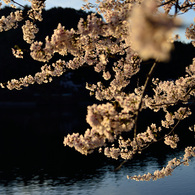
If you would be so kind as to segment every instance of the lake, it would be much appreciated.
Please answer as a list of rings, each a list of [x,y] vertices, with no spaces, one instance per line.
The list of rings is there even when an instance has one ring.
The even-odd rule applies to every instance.
[[[123,194],[138,195],[184,195],[195,195],[195,159],[192,159],[190,166],[181,166],[176,169],[171,176],[156,181],[140,182],[128,180],[126,176],[129,175],[142,174],[159,169],[166,165],[167,161],[176,156],[178,157],[183,155],[183,151],[178,149],[172,152],[172,150],[164,152],[163,149],[148,151],[132,160],[125,163],[119,171],[113,171],[121,162],[106,158],[100,154],[93,154],[86,157],[77,153],[73,150],[63,146],[63,136],[73,130],[77,131],[81,128],[86,129],[85,124],[81,122],[85,117],[77,114],[83,109],[79,108],[71,112],[71,108],[67,106],[65,110],[60,107],[53,107],[43,106],[38,108],[32,104],[21,107],[20,103],[14,106],[11,103],[11,106],[1,107],[0,122],[0,153],[1,157],[0,166],[0,195],[7,195],[78,195],[119,195]]]

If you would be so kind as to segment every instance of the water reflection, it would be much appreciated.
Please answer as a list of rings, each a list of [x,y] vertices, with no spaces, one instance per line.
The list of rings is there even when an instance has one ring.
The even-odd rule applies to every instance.
[[[149,151],[131,161],[125,163],[119,171],[113,171],[120,163],[114,160],[105,158],[100,154],[93,154],[87,157],[79,154],[73,150],[63,146],[63,136],[74,129],[86,128],[85,124],[80,123],[84,118],[82,107],[76,106],[74,110],[70,106],[65,109],[54,107],[52,108],[45,106],[37,108],[32,108],[23,107],[22,109],[18,107],[2,109],[0,120],[0,153],[1,157],[0,166],[0,194],[6,194],[10,195],[21,194],[65,194],[69,195],[76,194],[91,194],[96,195],[101,194],[108,194],[112,195],[125,194],[139,195],[148,194],[184,194],[193,195],[195,190],[194,182],[195,178],[195,170],[194,159],[191,166],[178,168],[173,174],[173,176],[154,182],[138,182],[127,180],[126,175],[142,174],[148,171],[153,171],[158,168],[162,168],[173,155],[170,151],[163,152],[164,149],[160,149]],[[182,153],[179,149],[173,154],[179,157]],[[82,113],[79,116],[78,112]]]
[[[195,177],[194,173],[195,169],[194,163],[195,161],[193,159],[192,166],[188,167],[182,167],[174,172],[173,176],[158,181],[150,182],[138,182],[127,180],[125,176],[128,172],[133,174],[137,172],[131,167],[124,167],[118,172],[113,172],[112,167],[108,166],[103,166],[95,171],[97,172],[93,174],[88,173],[88,176],[79,174],[74,175],[74,179],[69,178],[65,173],[64,176],[56,176],[44,173],[42,176],[36,174],[30,178],[25,178],[24,175],[20,175],[11,180],[7,183],[3,183],[1,180],[0,189],[0,194],[64,194],[68,195],[77,194],[109,194],[113,195],[118,194],[131,194],[135,195],[150,194],[186,194],[190,195],[194,194],[195,187],[194,186],[194,181]],[[146,166],[144,171],[157,168],[157,166]]]

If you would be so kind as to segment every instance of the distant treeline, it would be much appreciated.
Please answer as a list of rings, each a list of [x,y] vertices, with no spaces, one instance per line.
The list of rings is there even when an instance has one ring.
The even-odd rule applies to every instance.
[[[29,74],[34,75],[35,73],[40,71],[40,68],[43,64],[32,59],[29,54],[29,45],[23,41],[22,32],[21,28],[16,28],[18,29],[13,29],[7,32],[1,32],[0,35],[0,78],[0,82],[5,82],[13,78],[19,78]],[[43,11],[43,21],[36,24],[40,28],[35,40],[44,41],[45,37],[53,35],[53,31],[57,26],[60,22],[66,29],[77,28],[77,24],[80,18],[86,19],[89,13],[87,13],[81,10],[77,10],[70,8],[52,8],[52,9]],[[162,79],[175,79],[185,74],[185,67],[192,63],[192,58],[195,57],[195,47],[192,46],[192,44],[187,44],[179,42],[174,42],[174,49],[171,54],[171,59],[169,63],[160,63],[157,67],[153,76]],[[86,81],[90,82],[94,82],[101,78],[97,73],[92,73],[93,67],[83,67],[78,70],[74,71],[70,78],[74,83],[78,84],[82,84],[84,86]],[[65,76],[59,78],[55,78],[53,83],[49,84],[39,85],[28,87],[25,91],[39,92],[48,90],[52,93],[64,93],[64,87],[59,85],[61,81],[66,81]],[[16,45],[24,50],[24,59],[18,59],[13,56],[11,49]],[[139,74],[142,74],[143,81],[139,81],[141,85],[150,68],[150,63],[144,62],[145,64],[141,70]],[[8,15],[11,11],[15,11],[11,9],[13,8],[6,7],[0,10],[1,15]],[[0,89],[0,93],[9,95],[13,93],[18,93],[22,94],[24,92],[16,92],[16,90],[9,92],[5,89]],[[54,61],[60,57],[59,55],[55,55]],[[67,57],[62,58],[68,61],[71,56]],[[24,11],[24,12],[28,10],[27,6]],[[21,22],[20,26],[23,24]]]

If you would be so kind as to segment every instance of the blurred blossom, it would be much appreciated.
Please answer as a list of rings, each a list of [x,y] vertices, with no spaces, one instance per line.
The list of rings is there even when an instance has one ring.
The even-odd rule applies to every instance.
[[[157,59],[161,61],[165,61],[169,60],[170,56],[170,52],[173,47],[169,40],[172,35],[173,30],[181,24],[181,21],[178,19],[169,17],[165,14],[158,12],[157,8],[158,4],[156,0],[144,0],[141,5],[135,5],[132,11],[131,15],[129,19],[130,29],[129,28],[130,34],[128,41],[132,48],[137,51],[141,58],[145,60],[152,58]]]

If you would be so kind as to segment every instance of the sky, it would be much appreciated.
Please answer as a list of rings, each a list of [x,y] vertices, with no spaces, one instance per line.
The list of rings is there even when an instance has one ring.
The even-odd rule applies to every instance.
[[[58,7],[58,6],[63,7],[71,7],[76,9],[80,9],[85,2],[81,0],[47,0],[46,3],[46,9],[49,9],[55,6]],[[190,11],[189,13],[184,14],[181,16],[182,22],[185,26],[189,26],[193,21],[193,17],[195,17],[195,15],[194,11]],[[185,42],[189,42],[190,41],[185,38],[185,28],[181,29],[180,29],[175,32],[175,34],[180,34],[181,40]],[[95,0],[91,0],[90,2],[95,2]]]
[[[84,1],[80,0],[46,0],[46,9],[49,9],[53,7],[69,7],[77,9],[80,9],[84,3]],[[14,0],[17,2],[23,4],[21,5],[26,4],[30,4],[27,1],[23,0]],[[91,2],[95,2],[95,0],[91,0],[93,1],[89,1]]]
[[[47,0],[46,3],[46,9],[49,9],[53,7],[60,7],[58,6],[63,7],[71,7],[76,9],[80,9],[84,3],[82,0]]]
[[[53,7],[70,7],[78,10],[82,7],[85,2],[82,0],[47,0],[46,3],[46,9],[51,9]],[[190,11],[189,13],[186,13],[181,16],[182,21],[184,25],[185,26],[189,26],[189,24],[193,22],[193,17],[194,19],[195,15],[194,11]],[[185,42],[189,42],[190,41],[185,38],[185,28],[175,31],[177,32],[176,33],[180,34],[181,40]],[[17,2],[23,4],[21,5],[28,4],[28,2],[24,0],[14,0]],[[90,0],[90,2],[95,3],[95,0]]]

